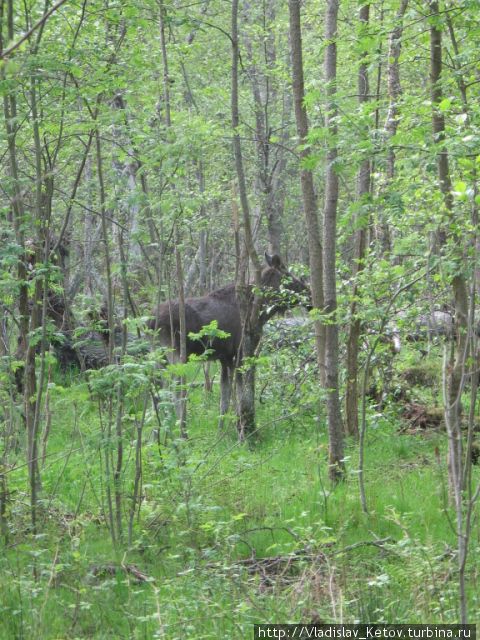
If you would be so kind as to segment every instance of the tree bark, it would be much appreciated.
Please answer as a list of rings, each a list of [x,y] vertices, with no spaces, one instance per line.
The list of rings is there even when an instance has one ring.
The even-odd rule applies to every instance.
[[[43,297],[39,278],[36,282],[31,311],[29,307],[28,278],[27,263],[31,261],[40,263],[42,257],[38,246],[35,242],[33,248],[34,256],[29,254],[25,236],[26,217],[22,191],[20,186],[16,139],[17,115],[17,101],[13,90],[4,94],[4,113],[9,159],[9,168],[12,180],[12,195],[11,200],[16,241],[21,250],[21,254],[18,259],[17,273],[19,285],[18,309],[19,313],[19,334],[16,358],[24,361],[24,367],[16,372],[17,389],[23,390],[24,412],[27,435],[27,463],[29,475],[32,530],[36,534],[36,514],[37,492],[39,484],[39,475],[36,448],[37,441],[35,416],[36,408],[36,388],[35,347],[29,339],[30,331],[35,331],[38,326],[39,303]],[[12,0],[7,1],[7,30],[9,41],[14,39],[14,17]],[[41,169],[39,176],[38,166],[40,161],[36,152],[36,202],[38,206],[41,195]],[[0,71],[1,79],[5,80],[5,70],[3,66]]]
[[[339,358],[338,341],[336,279],[336,244],[337,210],[339,187],[336,169],[337,153],[336,145],[338,108],[336,103],[337,61],[337,48],[336,43],[339,0],[328,0],[327,5],[325,35],[327,43],[325,58],[325,74],[327,99],[325,125],[329,135],[329,148],[327,154],[324,218],[323,253],[323,262],[325,311],[328,316],[326,327],[325,354],[328,429],[329,435],[329,474],[331,481],[335,483],[342,478],[344,473],[343,432],[340,408],[338,380],[338,362]]]
[[[308,119],[304,99],[304,82],[301,27],[300,10],[300,0],[289,0],[291,57],[292,71],[292,82],[298,143],[300,147],[299,155],[302,162],[300,173],[302,196],[308,236],[309,257],[312,298],[313,307],[323,313],[324,307],[323,268],[322,249],[316,197],[314,187],[312,170],[306,168],[304,162],[308,157],[310,152],[308,146]],[[325,328],[318,319],[315,324],[316,349],[321,385],[325,386],[326,379],[325,372]]]
[[[462,435],[461,427],[462,411],[461,398],[465,377],[465,363],[468,356],[468,295],[466,283],[461,267],[464,258],[462,250],[456,257],[459,263],[458,270],[451,280],[452,291],[455,303],[456,345],[453,361],[448,368],[445,363],[444,371],[447,385],[445,396],[445,419],[448,437],[449,461],[448,465],[450,485],[453,493],[456,515],[459,572],[459,592],[461,623],[467,623],[467,600],[466,596],[464,566],[467,550],[464,531],[463,512]],[[450,223],[454,223],[453,197],[448,152],[445,146],[445,122],[443,112],[438,108],[443,98],[442,83],[442,33],[439,24],[439,5],[437,0],[430,0],[430,8],[433,19],[430,28],[430,69],[432,112],[432,126],[434,142],[438,146],[437,157],[437,170],[439,186],[443,195],[444,205]],[[439,251],[443,249],[448,238],[446,228],[442,228],[437,238]],[[457,245],[462,246],[459,238],[455,238]]]
[[[180,250],[180,237],[178,225],[178,221],[174,221],[174,236],[175,254],[176,274],[178,287],[179,319],[180,362],[185,365],[187,361],[186,344],[185,293],[183,268]],[[165,35],[165,8],[162,0],[160,3],[160,39],[162,52],[163,68],[164,90],[165,120],[165,126],[168,131],[171,127],[171,112],[169,71],[167,51]],[[186,376],[183,374],[178,377],[179,388],[176,392],[177,415],[179,421],[180,433],[183,438],[187,438],[187,428],[186,424],[187,416],[186,410],[187,406],[186,385]],[[172,343],[174,342],[172,334]]]
[[[165,112],[165,124],[168,129],[171,125],[170,91],[170,84],[166,44],[165,33],[165,8],[162,0],[160,0],[160,20],[159,24],[160,28],[160,41],[162,53],[163,67],[163,80]]]
[[[354,283],[352,291],[352,301],[350,307],[350,323],[347,347],[347,373],[345,403],[346,417],[346,433],[356,438],[359,434],[358,419],[358,363],[359,343],[362,327],[361,320],[357,316],[359,289],[358,276],[364,268],[367,223],[357,230],[355,235],[354,262],[352,266],[352,274]],[[367,157],[361,164],[357,179],[357,201],[367,207],[370,198],[371,180],[371,161]],[[369,91],[368,65],[365,52],[359,65],[358,80],[358,97],[359,107],[368,101]],[[370,5],[366,4],[360,8],[359,17],[362,28],[368,27],[369,19]]]
[[[241,353],[242,371],[237,373],[238,431],[241,440],[251,436],[255,429],[255,365],[254,360],[261,333],[259,319],[261,300],[259,290],[261,279],[261,268],[259,258],[255,248],[253,237],[239,131],[238,76],[239,45],[238,40],[238,0],[232,0],[231,25],[232,59],[231,82],[231,113],[233,133],[233,147],[242,215],[245,247],[246,251],[246,260],[238,272],[236,287],[242,325],[242,342]],[[248,269],[248,259],[252,262],[254,269],[256,290],[252,294],[246,278],[246,273]]]
[[[180,343],[180,362],[185,365],[187,361],[186,342],[185,296],[183,269],[180,250],[180,243],[177,224],[175,223],[174,233],[176,272],[178,287],[178,303]],[[179,378],[179,388],[177,396],[178,408],[178,416],[181,436],[187,439],[187,405],[186,382],[186,376],[182,374]]]
[[[400,6],[397,12],[395,20],[395,25],[389,36],[388,62],[388,72],[387,70],[389,105],[385,125],[385,129],[390,140],[396,134],[398,126],[398,102],[401,95],[400,70],[399,60],[401,51],[401,42],[403,31],[403,18],[407,8],[409,0],[401,0]],[[391,144],[388,151],[387,166],[387,178],[389,182],[394,178],[395,170],[395,151]]]
[[[114,339],[114,320],[113,283],[111,269],[111,262],[110,241],[107,220],[106,198],[104,180],[100,133],[98,124],[95,132],[96,148],[97,176],[98,176],[101,218],[102,232],[102,238],[104,246],[104,252],[107,287],[107,315],[108,337],[108,362],[112,363],[113,359]]]
[[[276,59],[275,38],[271,35],[261,39],[262,64],[256,63],[253,48],[253,42],[247,37],[246,42],[249,64],[249,74],[254,102],[256,144],[258,168],[256,174],[255,185],[260,203],[260,218],[266,218],[269,247],[269,253],[281,255],[281,243],[283,234],[282,215],[285,192],[284,187],[285,173],[287,165],[285,152],[288,128],[286,121],[290,115],[288,108],[282,108],[281,137],[282,144],[277,145],[272,141],[273,123],[279,100],[274,78]],[[275,21],[275,0],[268,0],[258,9],[262,12],[261,19],[266,28]],[[256,13],[251,16],[251,23],[255,24]],[[253,6],[247,5],[252,13]]]
[[[123,160],[113,157],[113,168],[117,178],[118,190],[118,217],[124,226],[129,228],[129,233],[126,242],[122,239],[126,249],[125,253],[128,260],[132,262],[135,269],[139,265],[141,258],[140,246],[138,242],[139,220],[140,207],[138,203],[137,182],[137,174],[139,167],[129,131],[129,119],[127,113],[127,106],[122,91],[118,89],[111,103],[113,110],[123,114],[123,131],[121,125],[112,126],[112,136],[118,147],[126,146],[128,150],[128,158]],[[123,233],[119,228],[118,234]]]

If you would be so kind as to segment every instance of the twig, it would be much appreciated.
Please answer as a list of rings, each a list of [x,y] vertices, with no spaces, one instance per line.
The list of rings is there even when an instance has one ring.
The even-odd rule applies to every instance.
[[[381,548],[388,542],[392,541],[392,537],[388,537],[380,539],[367,541],[360,541],[333,552],[334,555],[336,555],[357,549],[358,548],[368,546],[375,546]]]
[[[66,2],[66,0],[60,0],[56,4],[52,6],[50,10],[45,13],[40,20],[15,43],[9,47],[4,51],[0,55],[0,59],[4,59],[11,53],[19,47],[40,27],[45,23],[48,18]]]

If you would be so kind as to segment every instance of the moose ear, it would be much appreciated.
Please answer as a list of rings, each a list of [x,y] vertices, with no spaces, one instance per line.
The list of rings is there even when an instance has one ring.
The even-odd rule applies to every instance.
[[[267,264],[271,267],[273,267],[280,270],[280,269],[284,268],[282,262],[280,258],[277,254],[269,255],[266,251],[265,253],[265,257]]]

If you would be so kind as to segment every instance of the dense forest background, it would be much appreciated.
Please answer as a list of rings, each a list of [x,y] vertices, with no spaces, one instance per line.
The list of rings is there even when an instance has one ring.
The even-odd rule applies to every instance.
[[[51,2],[0,0],[0,217],[0,567],[0,634],[2,638],[245,638],[255,622],[473,622],[480,617],[477,440],[479,242],[480,0],[275,0],[247,1],[83,0]],[[224,416],[218,410],[220,366],[206,354],[188,358],[186,330],[181,321],[189,296],[201,296],[234,282],[243,327],[237,377],[249,392],[246,405],[237,397]],[[152,310],[171,299],[179,299],[180,343],[178,363],[159,342]],[[286,265],[284,283],[268,297],[262,277],[264,251]],[[196,337],[222,340],[222,327],[213,323]],[[297,299],[290,290],[295,282],[309,283],[308,298]]]

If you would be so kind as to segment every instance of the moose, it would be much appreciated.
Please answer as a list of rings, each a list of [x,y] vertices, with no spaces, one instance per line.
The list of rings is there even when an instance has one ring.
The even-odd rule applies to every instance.
[[[221,422],[229,407],[234,370],[242,365],[242,345],[244,337],[238,296],[235,284],[231,283],[200,297],[193,297],[185,299],[185,314],[186,334],[199,333],[203,327],[215,321],[219,330],[228,334],[228,337],[216,337],[199,340],[187,337],[186,346],[187,357],[192,354],[201,355],[206,353],[209,359],[218,360],[221,366],[220,384],[221,390],[220,410]],[[261,336],[264,324],[274,315],[285,311],[294,305],[303,304],[307,309],[311,308],[309,287],[301,280],[292,275],[287,269],[278,255],[270,255],[265,252],[266,265],[261,274],[261,306],[258,318],[257,335]],[[149,329],[159,332],[159,339],[162,346],[173,349],[173,358],[177,357],[180,352],[180,324],[178,300],[171,300],[159,305],[149,323]],[[249,285],[249,294],[253,300],[254,286]],[[241,375],[236,381],[241,385]]]

